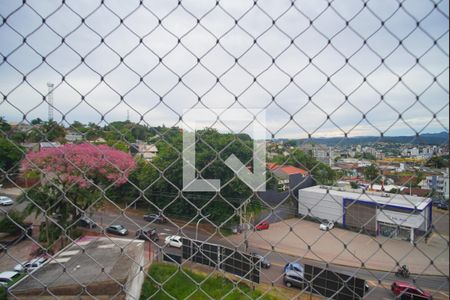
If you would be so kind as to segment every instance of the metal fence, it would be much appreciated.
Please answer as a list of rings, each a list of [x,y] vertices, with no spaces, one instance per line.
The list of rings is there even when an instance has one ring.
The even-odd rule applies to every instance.
[[[402,0],[303,1],[287,0],[71,1],[8,1],[0,4],[0,204],[0,299],[106,298],[129,299],[311,299],[316,298],[375,299],[398,297],[409,299],[448,299],[448,128],[449,98],[448,1]],[[401,265],[407,265],[409,272],[401,272]]]

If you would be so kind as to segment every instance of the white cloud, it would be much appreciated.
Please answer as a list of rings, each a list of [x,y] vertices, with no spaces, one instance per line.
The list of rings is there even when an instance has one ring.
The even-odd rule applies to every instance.
[[[138,1],[105,1],[103,6],[97,1],[50,1],[39,1],[7,1],[0,5],[0,15],[7,18],[7,23],[0,23],[0,53],[8,59],[0,65],[0,92],[7,97],[7,101],[0,101],[0,114],[12,121],[20,120],[25,113],[28,120],[38,117],[45,119],[47,107],[41,96],[47,92],[46,82],[52,81],[57,85],[54,94],[57,118],[66,115],[66,121],[99,122],[103,114],[107,122],[125,119],[129,110],[132,121],[143,120],[151,125],[177,125],[184,109],[194,107],[224,108],[230,106],[267,109],[267,128],[278,137],[303,137],[310,133],[314,136],[343,136],[343,130],[351,135],[379,134],[378,130],[395,135],[412,133],[410,126],[417,130],[434,131],[448,130],[448,24],[448,1],[440,2],[438,11],[429,1],[406,1],[400,9],[397,1],[369,1],[365,9],[361,1],[333,1],[329,7],[327,1],[297,2],[274,0],[245,1],[193,1],[144,1],[141,7]],[[400,112],[405,122],[400,121],[391,126],[397,119]],[[434,112],[438,119],[431,122]],[[22,82],[25,74],[28,83]]]

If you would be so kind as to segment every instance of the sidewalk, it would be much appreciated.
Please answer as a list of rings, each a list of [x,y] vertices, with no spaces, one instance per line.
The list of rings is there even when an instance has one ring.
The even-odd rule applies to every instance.
[[[381,237],[373,237],[342,229],[336,228],[328,232],[320,231],[317,223],[296,219],[290,219],[285,221],[272,224],[269,230],[248,233],[249,242],[252,247],[257,247],[268,250],[272,250],[283,253],[315,260],[341,265],[356,267],[361,267],[364,262],[364,268],[383,271],[391,271],[396,270],[396,261],[401,265],[406,264],[413,274],[440,275],[449,275],[449,258],[448,238],[443,238],[438,235],[431,236],[426,244],[424,242],[418,243],[416,247],[407,241],[393,240]],[[241,243],[245,235],[236,235],[228,238],[237,243]],[[292,226],[292,232],[289,231]]]

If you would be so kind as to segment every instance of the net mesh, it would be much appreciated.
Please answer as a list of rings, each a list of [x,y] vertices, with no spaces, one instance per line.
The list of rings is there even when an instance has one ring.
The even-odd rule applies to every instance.
[[[1,294],[9,299],[63,298],[172,299],[380,299],[394,296],[425,299],[448,299],[448,26],[448,1],[385,0],[381,1],[276,1],[266,0],[244,1],[23,1],[3,1],[0,7],[0,116],[1,241],[0,272],[18,271],[0,274]],[[193,174],[189,180],[206,183],[205,190],[188,190],[185,179],[189,166]],[[261,188],[252,188],[244,178],[246,173]],[[241,164],[234,168],[228,166],[233,154]],[[189,133],[195,133],[188,148],[186,142]],[[265,133],[257,138],[257,127]],[[263,150],[255,146],[264,140]]]

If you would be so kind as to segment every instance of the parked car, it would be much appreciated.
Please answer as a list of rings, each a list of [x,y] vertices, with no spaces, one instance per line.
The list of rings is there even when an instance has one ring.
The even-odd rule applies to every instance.
[[[290,262],[292,263],[287,263],[284,268],[284,272],[285,274],[291,271],[295,272],[297,275],[303,278],[304,276],[304,267],[301,263],[295,262]]]
[[[269,229],[269,222],[265,221],[263,221],[259,223],[255,226],[256,231],[257,230],[265,230]]]
[[[0,205],[2,206],[6,206],[13,205],[14,203],[14,201],[10,198],[6,196],[0,196]]]
[[[420,299],[425,299],[429,300],[432,299],[432,295],[428,292],[417,287],[407,282],[398,281],[394,281],[391,286],[391,290],[395,297],[395,299],[403,299],[401,300],[409,299],[415,299],[413,300]]]
[[[261,265],[261,267],[266,269],[270,268],[271,264],[271,263],[268,259],[261,255],[256,253],[249,253],[252,255],[258,258]]]
[[[78,222],[78,226],[79,226],[92,229],[97,227],[97,225],[94,221],[87,217],[81,217]]]
[[[159,239],[158,232],[157,234],[156,228],[152,228],[147,230],[142,229],[138,229],[136,232],[136,235],[137,239],[157,242]]]
[[[118,224],[113,224],[115,225],[110,225],[110,226],[106,228],[106,232],[109,233],[117,235],[125,236],[128,234],[128,230],[122,225]]]
[[[301,289],[305,288],[306,284],[303,277],[298,274],[298,272],[291,270],[290,270],[285,273],[283,278],[284,284],[288,287],[296,287]]]
[[[37,269],[43,265],[47,260],[47,258],[43,257],[38,257],[21,263],[16,265],[14,268],[14,271],[19,272],[31,272]]]
[[[326,221],[322,223],[321,223],[319,227],[319,229],[324,231],[328,231],[334,228],[334,222],[330,221]]]
[[[182,246],[182,238],[179,236],[171,235],[173,236],[167,236],[165,239],[165,244],[170,246],[172,247],[181,248]]]
[[[7,286],[13,282],[18,276],[19,278],[20,273],[16,271],[7,271],[0,273],[0,285],[3,286]]]
[[[442,199],[433,199],[432,201],[432,205],[440,209],[447,210],[448,210],[448,202]]]
[[[167,221],[167,220],[164,216],[157,214],[147,214],[143,217],[145,221],[152,222],[160,223],[160,224],[168,222]]]

